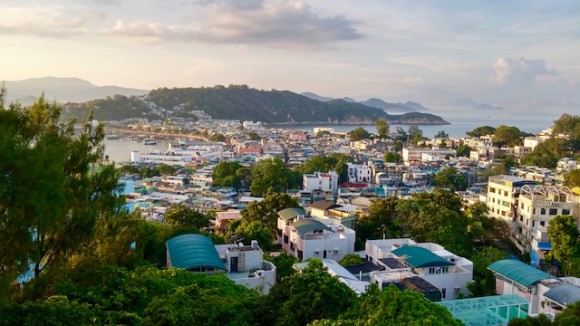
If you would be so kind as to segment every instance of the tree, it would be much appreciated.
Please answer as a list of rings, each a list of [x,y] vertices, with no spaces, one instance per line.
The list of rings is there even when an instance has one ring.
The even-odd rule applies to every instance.
[[[231,162],[223,161],[216,165],[213,171],[213,186],[217,186],[239,188],[243,178],[237,173],[244,168],[240,163],[236,162]]]
[[[471,131],[465,133],[469,136],[472,137],[479,137],[488,135],[492,135],[494,134],[496,129],[494,127],[488,126],[481,126],[483,127],[478,127]]]
[[[174,167],[166,164],[161,164],[156,167],[160,174],[164,176],[171,175],[176,174],[174,173],[178,170]]]
[[[408,136],[415,145],[416,145],[422,140],[423,136],[423,131],[416,125],[410,125],[408,131]]]
[[[291,276],[284,278],[272,288],[268,300],[268,304],[275,307],[271,309],[274,315],[270,317],[270,323],[280,325],[305,325],[318,319],[328,318],[333,319],[338,317],[340,313],[348,309],[355,300],[356,296],[354,292],[343,283],[328,273],[321,260],[316,259],[312,259],[305,268],[301,271]]]
[[[395,163],[399,163],[402,161],[402,157],[400,154],[393,152],[386,152],[384,156],[384,161],[386,162]]]
[[[287,252],[283,251],[279,255],[272,257],[265,257],[265,260],[271,261],[276,267],[277,281],[280,282],[283,278],[291,276],[295,273],[294,267],[293,269],[294,264],[298,262],[296,258],[290,255]]]
[[[252,131],[250,131],[247,136],[248,136],[248,139],[253,141],[257,141],[261,140],[261,138],[256,132]]]
[[[440,138],[445,139],[449,138],[449,134],[448,134],[443,130],[441,130],[436,133],[434,138]]]
[[[560,133],[568,135],[570,139],[570,144],[572,148],[576,151],[580,150],[580,115],[573,116],[568,114],[563,114],[560,118],[554,121],[553,132],[557,134]]]
[[[213,134],[210,138],[210,141],[219,142],[223,142],[227,139],[226,138],[224,135],[220,133],[215,133],[217,134]]]
[[[555,316],[553,325],[557,326],[577,325],[580,324],[580,302],[576,302],[576,303],[568,305],[563,311]]]
[[[435,175],[434,181],[437,186],[445,188],[449,188],[453,191],[459,190],[462,191],[467,188],[467,181],[465,177],[462,173],[457,173],[454,167],[449,167],[442,170]]]
[[[310,324],[314,326],[331,325],[361,325],[359,326],[389,325],[463,325],[460,321],[453,318],[452,314],[445,307],[429,301],[424,298],[422,294],[408,290],[401,291],[395,285],[391,285],[383,290],[379,290],[375,284],[372,284],[367,291],[358,298],[352,306],[343,314],[335,320],[323,320]]]
[[[573,155],[573,151],[568,140],[554,138],[553,139],[549,139],[537,145],[534,149],[532,153],[528,154],[523,158],[522,163],[528,165],[533,165],[546,168],[555,168],[559,159],[565,157],[569,157]]]
[[[576,169],[564,175],[564,185],[570,188],[576,187],[580,187],[580,169]]]
[[[493,262],[509,258],[509,253],[493,247],[489,246],[479,249],[471,258],[474,265],[474,271],[473,278],[474,282],[469,283],[468,286],[469,291],[476,297],[483,296],[487,296],[495,294],[496,284],[494,274],[486,268]]]
[[[351,141],[357,141],[365,139],[367,139],[370,137],[370,133],[365,129],[361,127],[359,127],[350,131],[348,134]]]
[[[260,202],[256,201],[252,202],[241,212],[244,219],[251,221],[258,221],[268,228],[272,232],[273,236],[277,231],[277,222],[278,212],[286,208],[296,207],[300,207],[297,201],[286,193],[270,193]]]
[[[513,126],[500,125],[495,131],[493,137],[493,141],[496,146],[501,147],[505,145],[509,146],[513,146],[521,144],[521,136],[522,138],[521,132],[517,127]]]
[[[469,157],[470,155],[471,150],[472,150],[470,146],[462,144],[456,148],[456,155],[459,157]]]
[[[209,218],[203,214],[196,211],[186,206],[182,205],[171,205],[166,211],[164,215],[164,219],[167,224],[180,227],[193,228],[197,230],[208,227],[209,225]]]
[[[250,187],[251,192],[256,196],[264,196],[269,193],[274,192],[286,192],[289,185],[289,177],[290,171],[280,158],[260,160],[252,169],[252,183]]]
[[[339,264],[343,266],[352,266],[362,264],[364,261],[359,255],[355,254],[346,254],[339,262]]]
[[[375,121],[376,131],[377,129],[377,135],[382,138],[386,138],[388,136],[389,132],[389,125],[387,121],[383,118],[380,118]]]
[[[26,270],[31,262],[36,277],[44,270],[63,261],[67,255],[78,251],[94,234],[98,220],[114,213],[120,206],[123,200],[114,194],[118,186],[118,175],[113,165],[104,165],[103,144],[104,133],[101,125],[95,126],[87,120],[79,132],[75,134],[74,121],[63,124],[59,123],[60,109],[57,104],[48,104],[42,96],[29,109],[16,104],[7,109],[0,108],[0,239],[0,280],[13,281],[18,274]]]
[[[241,242],[246,245],[250,245],[252,240],[256,240],[263,250],[270,250],[273,245],[274,236],[270,231],[267,226],[258,221],[250,221],[243,219],[236,220],[228,224],[226,228],[225,237],[228,242],[233,242],[240,241],[239,239],[243,239]]]
[[[572,262],[577,264],[580,257],[580,250],[579,233],[574,216],[564,215],[558,215],[552,219],[549,223],[547,232],[552,244],[552,249],[549,253],[549,256],[559,261],[567,275],[570,271]],[[578,268],[578,266],[574,266],[574,268]]]

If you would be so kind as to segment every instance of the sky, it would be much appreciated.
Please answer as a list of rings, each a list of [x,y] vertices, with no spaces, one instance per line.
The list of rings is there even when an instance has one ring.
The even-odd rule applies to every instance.
[[[362,99],[376,96],[388,101],[421,101],[424,105],[437,107],[483,103],[530,112],[538,112],[551,108],[572,111],[580,109],[580,4],[577,0],[561,1],[510,0],[494,1],[449,1],[331,0],[1,0],[0,5],[0,41],[2,48],[0,79],[11,81],[47,76],[83,78],[94,84],[150,89],[161,87],[191,87],[242,84],[261,89],[281,89],[299,92],[309,91],[325,96]]]

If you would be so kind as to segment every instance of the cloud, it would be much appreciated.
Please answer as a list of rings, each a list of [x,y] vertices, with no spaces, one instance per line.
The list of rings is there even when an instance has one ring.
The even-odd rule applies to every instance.
[[[315,12],[307,5],[300,1],[281,1],[277,0],[263,1],[254,0],[244,4],[234,1],[204,1],[207,18],[199,24],[165,25],[159,22],[145,21],[137,21],[129,22],[122,20],[118,20],[109,32],[116,35],[131,37],[153,41],[194,41],[210,43],[249,44],[280,44],[317,45],[330,42],[359,39],[363,36],[356,30],[354,22],[341,16],[324,17]]]
[[[534,83],[543,77],[548,76],[554,76],[558,73],[553,69],[548,69],[544,59],[529,60],[521,57],[516,59],[512,58],[498,58],[492,67],[495,73],[496,82],[501,85],[512,84],[525,84]]]
[[[95,11],[85,12],[77,16],[67,18],[62,7],[5,7],[0,9],[0,34],[23,34],[47,37],[64,38],[76,36],[87,33],[89,25],[103,21],[106,15],[101,12]]]

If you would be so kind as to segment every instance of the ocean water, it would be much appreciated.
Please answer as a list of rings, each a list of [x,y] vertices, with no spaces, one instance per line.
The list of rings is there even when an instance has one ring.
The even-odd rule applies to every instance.
[[[432,137],[443,129],[451,137],[465,137],[467,132],[481,126],[487,126],[497,127],[501,125],[516,126],[521,130],[530,133],[537,133],[553,126],[553,121],[559,118],[561,114],[557,112],[548,112],[529,114],[524,113],[518,114],[510,114],[500,111],[489,114],[477,114],[461,112],[453,112],[446,114],[438,114],[451,124],[444,125],[419,125],[418,127],[422,130],[425,137]],[[372,133],[376,133],[376,127],[373,125],[342,125],[320,124],[297,124],[295,125],[285,125],[277,126],[275,128],[300,130],[312,132],[313,128],[322,127],[332,128],[338,132],[348,132],[358,127],[362,127]],[[391,124],[389,130],[394,131],[398,127],[408,130],[410,125]]]
[[[548,109],[547,112],[511,114],[501,111],[497,111],[492,114],[475,114],[471,112],[463,112],[459,111],[446,113],[436,113],[451,124],[445,125],[423,125],[417,126],[422,130],[425,137],[433,137],[438,131],[443,130],[452,137],[462,137],[466,136],[466,132],[485,125],[496,127],[503,124],[517,127],[521,130],[530,133],[537,133],[552,126],[554,121],[560,117],[561,112],[550,112]],[[142,142],[138,142],[128,138],[116,140],[105,140],[105,154],[108,155],[111,161],[120,162],[126,162],[130,160],[130,152],[136,150],[145,153],[154,150],[164,151],[168,150],[169,141],[165,140],[157,140],[157,145],[146,145]],[[372,133],[376,133],[376,127],[373,125],[339,125],[317,124],[300,124],[298,125],[279,125],[271,127],[283,129],[291,129],[312,132],[313,128],[322,127],[328,127],[333,129],[338,132],[347,132],[361,126]],[[393,132],[398,126],[408,131],[409,125],[393,125],[389,126]]]

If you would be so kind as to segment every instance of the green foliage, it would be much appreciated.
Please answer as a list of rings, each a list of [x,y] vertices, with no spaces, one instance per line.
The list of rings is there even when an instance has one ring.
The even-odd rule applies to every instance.
[[[333,153],[327,156],[314,156],[305,161],[299,166],[296,169],[299,173],[304,174],[310,174],[316,172],[324,172],[335,171],[339,176],[340,181],[346,180],[346,174],[347,172],[346,163],[353,161],[352,157],[339,153]]]
[[[436,133],[434,138],[441,138],[445,139],[449,138],[449,134],[444,131],[445,130],[441,130]]]
[[[565,215],[558,215],[552,219],[549,223],[547,232],[552,244],[552,249],[549,253],[549,257],[558,260],[561,264],[566,274],[569,275],[573,270],[575,273],[580,270],[580,266],[576,266],[580,261],[580,242],[579,237],[580,233],[576,225],[576,221],[573,216]],[[571,275],[574,276],[580,276],[580,275]]]
[[[283,251],[278,255],[273,257],[265,257],[265,260],[271,261],[276,267],[277,281],[280,282],[282,278],[292,276],[295,272],[293,265],[298,262],[297,258],[290,255],[287,252]]]
[[[516,318],[511,320],[508,324],[508,326],[548,326],[553,324],[551,320],[545,315],[543,314],[539,314],[538,316],[534,317],[528,316],[527,315],[525,319]]]
[[[470,146],[462,144],[456,148],[456,153],[457,157],[469,157],[470,155],[471,150],[472,150]]]
[[[173,175],[175,174],[177,170],[175,167],[165,164],[158,164],[155,169],[160,172],[159,173],[159,174],[165,176]]]
[[[26,270],[31,261],[36,277],[45,269],[62,262],[66,256],[79,251],[85,243],[92,238],[99,220],[113,214],[121,205],[122,199],[116,196],[118,175],[113,166],[104,164],[102,140],[104,136],[103,128],[86,122],[77,134],[73,128],[74,123],[59,124],[60,108],[55,104],[49,104],[42,97],[28,109],[15,104],[8,109],[0,108],[0,226],[0,280],[14,280],[16,275]]]
[[[252,202],[241,212],[243,219],[251,222],[254,221],[258,221],[270,230],[273,235],[275,235],[277,231],[277,213],[283,209],[294,207],[300,207],[297,201],[286,193],[270,193],[260,202],[256,201]]]
[[[364,261],[359,255],[355,254],[346,254],[339,262],[339,264],[343,266],[352,266],[362,264]]]
[[[569,136],[570,140],[570,144],[574,151],[580,150],[580,115],[575,115],[563,114],[560,118],[554,121],[553,132],[557,134],[565,134]]]
[[[434,180],[435,184],[440,187],[445,188],[449,188],[453,191],[458,191],[456,190],[462,191],[467,188],[467,180],[464,174],[458,173],[453,167],[449,167],[440,171],[435,175]]]
[[[580,169],[576,169],[564,175],[564,185],[571,188],[576,187],[580,187]]]
[[[396,286],[392,285],[380,291],[377,286],[373,284],[366,293],[356,300],[354,305],[338,318],[334,320],[328,319],[315,322],[309,325],[357,325],[361,326],[404,325],[463,325],[460,321],[453,318],[450,312],[444,307],[427,300],[419,293],[407,290],[401,292]]]
[[[350,288],[336,278],[328,274],[321,260],[314,259],[300,272],[284,278],[272,288],[266,304],[270,306],[271,316],[268,323],[278,325],[305,325],[315,320],[327,318],[332,319],[336,318],[344,311],[351,306],[355,300],[356,296]]]
[[[259,221],[249,221],[243,218],[242,219],[236,220],[228,224],[225,231],[225,238],[229,243],[239,241],[238,239],[243,239],[242,242],[246,245],[250,245],[252,240],[256,240],[263,250],[271,250],[273,246],[274,235],[272,233],[267,227]]]
[[[261,160],[252,168],[252,183],[250,187],[251,192],[256,196],[264,196],[273,192],[285,192],[289,188],[290,182],[291,172],[280,158]]]
[[[522,160],[522,164],[548,168],[555,168],[559,159],[565,157],[570,157],[573,153],[571,149],[570,142],[564,139],[551,138],[537,145],[534,149],[532,153],[526,155]]]
[[[239,188],[243,179],[247,178],[242,178],[244,175],[242,169],[245,169],[240,163],[236,162],[232,162],[222,161],[216,165],[213,171],[213,186],[217,186]],[[240,173],[237,172],[240,171]]]
[[[493,135],[493,142],[496,146],[501,147],[505,145],[510,146],[520,145],[521,143],[522,133],[517,127],[513,126],[500,125],[495,131]]]
[[[149,118],[154,117],[150,112],[148,105],[140,98],[136,96],[131,96],[127,97],[122,95],[118,95],[108,96],[104,99],[93,100],[83,103],[68,103],[64,104],[65,109],[63,113],[63,117],[68,118],[73,118],[81,121],[91,116],[95,119],[102,121],[111,120],[121,120],[133,118]]]
[[[186,206],[182,205],[171,205],[166,211],[164,215],[165,223],[175,226],[181,227],[192,228],[198,230],[209,226],[209,218],[203,214],[196,211]]]
[[[496,130],[494,127],[488,126],[481,126],[483,127],[478,127],[471,131],[465,133],[469,136],[472,137],[479,137],[489,135],[494,135],[494,134]]]
[[[380,119],[375,120],[375,124],[377,132],[377,135],[382,138],[384,138],[388,136],[389,130],[389,125],[387,121],[383,118],[378,118]]]
[[[370,133],[365,129],[362,127],[357,127],[349,132],[348,134],[351,141],[357,141],[365,139],[367,139],[370,137]]]
[[[256,141],[261,140],[261,137],[255,132],[252,131],[248,133],[248,136],[247,134],[249,140]]]
[[[469,291],[476,297],[494,295],[496,286],[494,274],[489,270],[487,268],[490,264],[496,261],[506,259],[509,257],[509,253],[496,248],[487,246],[480,249],[471,257],[471,259],[474,265],[474,269],[473,282],[468,284]]]
[[[215,133],[217,134],[213,134],[209,139],[210,141],[219,142],[223,142],[227,139],[226,138],[223,134],[219,133]]]
[[[402,157],[400,154],[393,152],[386,152],[384,156],[384,162],[394,163],[398,163],[402,162]]]
[[[380,117],[385,118],[390,118],[383,110],[372,108],[359,104],[340,101],[321,102],[287,91],[279,91],[275,90],[269,91],[253,89],[245,85],[231,85],[227,87],[221,86],[198,88],[162,88],[150,91],[148,98],[160,107],[171,108],[180,104],[185,104],[186,110],[203,110],[215,119],[258,120],[268,123],[303,122],[324,122],[333,121],[340,122],[350,120],[375,120]],[[400,116],[391,116],[396,119]]]
[[[557,314],[554,320],[553,324],[556,326],[561,326],[576,325],[580,324],[580,302],[576,302],[576,303],[568,305],[561,313]]]

